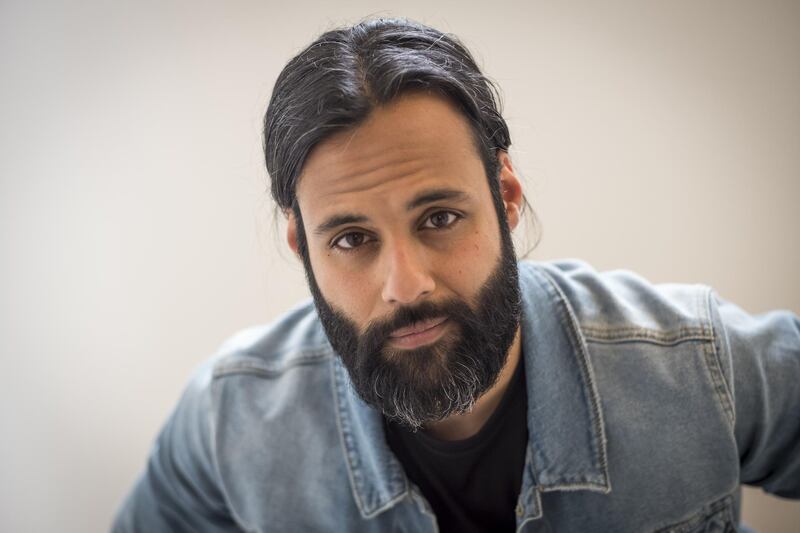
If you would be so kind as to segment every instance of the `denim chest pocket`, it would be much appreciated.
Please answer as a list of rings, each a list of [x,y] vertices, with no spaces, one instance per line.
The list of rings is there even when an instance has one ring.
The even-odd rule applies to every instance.
[[[738,529],[736,524],[736,520],[734,516],[732,496],[727,496],[723,498],[705,506],[694,515],[689,518],[662,528],[655,530],[654,533],[736,533]]]

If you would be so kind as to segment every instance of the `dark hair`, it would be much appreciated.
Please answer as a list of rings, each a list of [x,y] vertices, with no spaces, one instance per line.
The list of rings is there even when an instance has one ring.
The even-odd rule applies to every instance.
[[[264,120],[264,148],[267,170],[271,179],[271,192],[279,208],[298,210],[296,204],[296,185],[304,163],[314,146],[338,131],[357,126],[366,119],[374,108],[388,103],[403,92],[417,90],[436,92],[448,98],[458,106],[471,126],[476,146],[486,171],[495,204],[502,205],[497,177],[499,166],[496,149],[508,150],[511,142],[507,124],[499,112],[497,89],[481,72],[467,48],[455,37],[418,23],[400,19],[373,19],[348,27],[326,32],[291,60],[278,76]]]

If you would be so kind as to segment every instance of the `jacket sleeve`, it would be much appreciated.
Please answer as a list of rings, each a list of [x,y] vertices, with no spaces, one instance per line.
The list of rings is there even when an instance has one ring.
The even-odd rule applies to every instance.
[[[145,468],[119,509],[112,528],[112,533],[204,532],[239,531],[226,505],[215,459],[213,420],[211,404],[211,364],[205,364],[200,368],[183,393],[177,405],[157,437]]]
[[[750,315],[731,303],[714,297],[712,303],[715,330],[717,334],[717,348],[723,364],[733,376],[732,390],[735,425],[734,430],[740,458],[740,482],[760,486],[766,491],[786,498],[800,498],[800,318],[787,311],[775,311],[759,315]]]

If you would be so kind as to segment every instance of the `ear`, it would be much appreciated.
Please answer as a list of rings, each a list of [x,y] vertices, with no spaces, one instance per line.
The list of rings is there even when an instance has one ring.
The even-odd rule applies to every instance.
[[[516,175],[512,165],[510,157],[506,151],[502,150],[497,150],[497,157],[501,167],[499,174],[500,188],[510,230],[515,229],[520,220],[523,197],[522,186],[520,181]]]
[[[297,221],[295,215],[290,209],[287,209],[283,211],[287,219],[286,239],[289,247],[299,258],[299,249],[297,239]]]

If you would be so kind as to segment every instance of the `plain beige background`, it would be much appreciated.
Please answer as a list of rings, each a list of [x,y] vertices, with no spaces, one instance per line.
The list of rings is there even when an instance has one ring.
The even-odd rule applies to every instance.
[[[800,213],[800,1],[547,2],[539,1],[276,2],[132,1],[35,2],[4,0],[0,5],[0,355],[0,531],[106,531],[116,507],[142,467],[153,439],[194,367],[238,328],[271,320],[307,294],[300,266],[275,234],[260,150],[260,121],[275,78],[287,59],[323,30],[373,14],[406,15],[460,35],[502,89],[515,147],[511,155],[527,181],[527,193],[540,219],[542,239],[533,258],[581,257],[602,269],[628,267],[655,281],[705,282],[753,313],[779,307],[800,311]],[[798,531],[800,504],[757,496],[757,490],[746,493],[745,518],[765,532]]]

